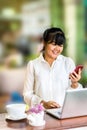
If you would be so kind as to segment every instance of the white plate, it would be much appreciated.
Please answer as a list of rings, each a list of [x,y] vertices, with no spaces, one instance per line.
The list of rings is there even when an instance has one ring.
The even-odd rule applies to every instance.
[[[46,125],[44,124],[46,123],[44,119],[43,122],[39,124],[37,122],[36,124],[32,122],[30,122],[28,123],[32,126],[41,126]]]
[[[17,120],[21,120],[27,118],[27,114],[23,114],[23,115],[18,117],[14,117],[14,118],[7,114],[6,114],[5,118],[11,120],[16,121]]]

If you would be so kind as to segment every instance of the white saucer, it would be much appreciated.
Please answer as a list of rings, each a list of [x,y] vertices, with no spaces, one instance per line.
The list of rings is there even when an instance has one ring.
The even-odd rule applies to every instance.
[[[34,123],[29,121],[29,124],[32,126],[41,126],[45,125],[46,121],[44,119],[43,122],[39,124],[38,123]]]
[[[27,118],[27,114],[24,114],[18,117],[14,117],[14,118],[7,114],[6,114],[5,118],[11,120],[16,121],[17,120],[21,120]]]

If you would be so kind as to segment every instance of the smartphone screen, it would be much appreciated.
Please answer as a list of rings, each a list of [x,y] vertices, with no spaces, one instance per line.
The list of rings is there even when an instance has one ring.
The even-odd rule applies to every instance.
[[[76,66],[76,67],[74,71],[78,74],[80,68],[82,70],[83,69],[83,65],[80,65]]]

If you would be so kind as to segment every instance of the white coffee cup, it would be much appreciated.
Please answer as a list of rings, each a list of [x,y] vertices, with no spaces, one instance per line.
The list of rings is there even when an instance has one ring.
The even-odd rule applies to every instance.
[[[14,104],[10,104],[6,105],[6,110],[9,116],[13,118],[21,117],[25,114],[26,104],[21,103],[18,103]]]

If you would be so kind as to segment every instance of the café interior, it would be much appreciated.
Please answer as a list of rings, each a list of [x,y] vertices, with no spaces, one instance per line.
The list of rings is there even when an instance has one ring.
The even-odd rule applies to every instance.
[[[64,55],[69,56],[74,60],[76,65],[81,64],[85,67],[84,68],[82,74],[82,78],[80,82],[83,84],[83,87],[86,87],[87,81],[87,4],[86,0],[80,0],[76,1],[70,0],[72,1],[61,0],[63,1],[55,0],[24,0],[0,0],[0,97],[5,94],[11,94],[14,92],[18,92],[22,94],[26,69],[26,66],[29,60],[36,58],[40,53],[41,48],[42,49],[43,45],[41,41],[42,35],[44,30],[48,27],[59,27],[63,29],[66,35],[67,40],[67,44],[63,52]]]

